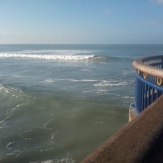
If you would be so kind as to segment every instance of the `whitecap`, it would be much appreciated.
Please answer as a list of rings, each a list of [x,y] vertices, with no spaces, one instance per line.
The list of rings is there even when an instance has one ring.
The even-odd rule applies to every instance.
[[[23,77],[17,74],[13,74],[12,77],[18,78]]]
[[[108,90],[100,89],[100,90],[97,91],[101,92],[108,92]]]
[[[33,54],[24,54],[12,53],[14,54],[10,53],[0,53],[0,58],[31,58],[38,59],[53,60],[85,60],[92,59],[96,56],[94,55],[49,55]]]
[[[94,122],[97,124],[103,124],[103,121],[98,121],[100,122]]]
[[[51,134],[51,140],[55,140],[54,139],[56,135],[56,133],[54,132],[52,133]]]
[[[134,72],[136,71],[127,70],[123,70],[122,75],[124,76],[132,74],[136,73]]]
[[[71,158],[62,158],[64,159],[56,160],[55,159],[54,163],[76,163],[74,162],[76,161]]]
[[[6,155],[8,156],[16,154],[14,153],[7,153]]]
[[[135,97],[131,96],[122,96],[122,98],[128,99],[129,98],[133,99]]]
[[[104,81],[99,82],[98,84],[94,84],[95,87],[107,87],[111,86],[109,87],[116,86],[124,86],[130,84],[125,81],[120,82],[112,80],[110,81],[102,80]]]
[[[0,124],[4,122],[4,120],[2,120],[1,119]]]
[[[15,142],[10,142],[8,143],[7,144],[7,149],[11,149],[10,145],[11,145]]]
[[[70,80],[73,82],[97,82],[97,80],[85,79],[78,80],[72,79]]]
[[[50,83],[55,82],[51,79],[48,79],[44,80],[44,83]]]
[[[45,161],[41,161],[41,163],[53,163],[53,160],[47,160]]]

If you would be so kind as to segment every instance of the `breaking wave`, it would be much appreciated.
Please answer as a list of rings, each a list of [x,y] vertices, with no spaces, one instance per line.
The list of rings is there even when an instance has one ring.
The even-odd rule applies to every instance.
[[[99,84],[94,84],[95,87],[105,87],[112,86],[110,87],[115,86],[123,86],[131,84],[125,81],[120,82],[116,81],[108,81],[104,80],[98,83]]]
[[[92,54],[93,52],[94,51],[82,50],[22,50],[24,51],[8,52],[4,53],[0,53],[0,58],[30,58],[39,59],[56,60],[86,60],[95,58],[96,56]]]
[[[95,55],[47,55],[31,54],[12,54],[4,53],[2,54],[1,52],[0,57],[1,58],[30,58],[39,59],[54,60],[86,60],[95,58]]]

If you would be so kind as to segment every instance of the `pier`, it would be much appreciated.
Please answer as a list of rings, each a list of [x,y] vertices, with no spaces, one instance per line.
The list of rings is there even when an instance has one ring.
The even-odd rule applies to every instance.
[[[104,143],[81,162],[82,163],[163,163],[163,94],[163,60],[163,56],[154,56],[152,57],[148,57],[136,60],[133,63],[134,68],[136,69],[135,90],[135,101],[131,105],[129,112],[129,114],[135,112],[135,113],[129,116],[131,121],[127,124]]]

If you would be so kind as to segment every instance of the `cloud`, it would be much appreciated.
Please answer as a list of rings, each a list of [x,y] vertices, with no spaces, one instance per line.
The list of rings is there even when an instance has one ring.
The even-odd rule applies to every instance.
[[[148,0],[149,2],[153,2],[157,3],[161,5],[163,5],[163,0]]]

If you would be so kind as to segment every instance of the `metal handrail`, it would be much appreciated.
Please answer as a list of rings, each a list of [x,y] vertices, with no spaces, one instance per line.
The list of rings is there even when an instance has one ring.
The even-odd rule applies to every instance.
[[[146,72],[148,74],[162,78],[163,78],[163,70],[159,68],[155,67],[154,67],[151,65],[145,64],[145,62],[150,61],[158,60],[159,59],[163,60],[163,56],[162,55],[160,56],[155,56],[143,58],[135,60],[133,63],[134,68],[143,72]]]
[[[135,60],[133,63],[134,68],[137,70],[135,86],[135,105],[137,113],[139,113],[147,107],[154,101],[162,94],[163,94],[163,56],[151,56],[153,57],[148,57]]]

